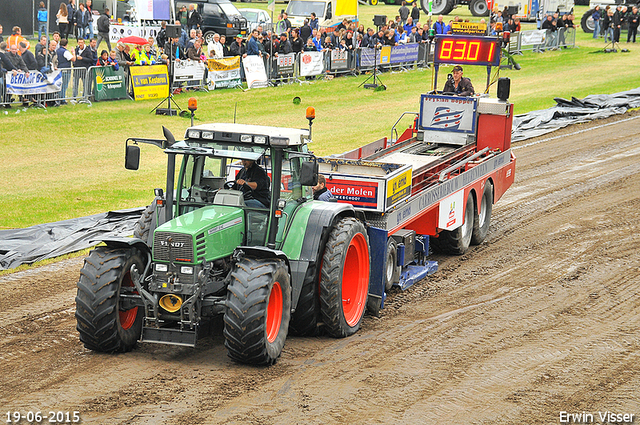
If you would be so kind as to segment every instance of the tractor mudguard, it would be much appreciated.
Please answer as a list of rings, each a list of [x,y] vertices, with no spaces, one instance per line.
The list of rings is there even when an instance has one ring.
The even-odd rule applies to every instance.
[[[265,258],[275,258],[282,259],[286,263],[290,276],[291,274],[291,267],[289,263],[289,259],[286,254],[282,251],[260,246],[238,246],[234,252],[233,256],[236,257],[237,253],[241,251],[247,256],[264,259]]]
[[[305,215],[298,210],[293,217],[281,248],[288,254],[290,263],[292,292],[292,309],[296,309],[305,278],[310,279],[317,279],[318,272],[316,267],[328,238],[330,230],[339,217],[358,216],[352,205],[348,204],[329,202],[314,201],[305,203],[301,208],[308,208],[312,211]],[[298,237],[290,238],[291,234]]]
[[[122,248],[135,247],[145,254],[150,253],[150,247],[143,240],[138,238],[118,237],[113,237],[111,238],[106,238],[101,241],[111,248]]]

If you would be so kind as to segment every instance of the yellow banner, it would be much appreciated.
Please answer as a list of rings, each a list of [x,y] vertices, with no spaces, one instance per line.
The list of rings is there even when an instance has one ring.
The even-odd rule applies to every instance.
[[[452,22],[451,26],[453,34],[483,35],[487,35],[487,27],[486,23],[480,23],[458,22]]]
[[[335,11],[335,15],[338,17],[344,15],[351,15],[358,16],[358,4],[357,0],[333,0],[336,2]]]
[[[382,46],[380,56],[380,60],[379,64],[390,64],[391,52],[391,46]]]
[[[169,83],[167,65],[153,65],[151,66],[131,66],[130,71],[134,93],[135,100],[160,99],[167,97],[169,94]]]
[[[387,199],[386,205],[388,207],[394,204],[399,200],[409,195],[411,191],[412,177],[412,170],[410,169],[393,178],[387,182],[387,189],[386,193]]]
[[[227,71],[232,70],[239,69],[240,65],[240,56],[236,56],[234,57],[225,58],[219,59],[208,59],[207,63],[209,71]]]

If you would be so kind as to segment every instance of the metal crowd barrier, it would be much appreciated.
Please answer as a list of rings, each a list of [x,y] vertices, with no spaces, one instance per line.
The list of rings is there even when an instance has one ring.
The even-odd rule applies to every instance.
[[[556,31],[548,30],[528,30],[512,33],[509,46],[509,52],[512,54],[520,54],[525,51],[543,52],[549,50],[556,50],[560,48],[575,48],[576,29],[572,28],[562,28]]]

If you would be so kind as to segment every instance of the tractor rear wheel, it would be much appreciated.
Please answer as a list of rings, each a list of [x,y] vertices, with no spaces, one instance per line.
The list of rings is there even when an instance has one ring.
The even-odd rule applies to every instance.
[[[470,192],[466,201],[463,224],[455,230],[451,231],[444,230],[440,232],[438,237],[428,239],[436,252],[458,255],[464,254],[469,248],[473,231],[474,215],[474,205],[473,198]]]
[[[319,333],[319,307],[317,279],[318,275],[318,268],[313,266],[313,269],[308,271],[303,283],[296,308],[292,314],[289,331],[292,335],[301,336],[317,336]]]
[[[470,4],[469,5],[470,12],[471,12],[473,16],[487,16],[489,15],[489,11],[488,7],[487,2],[486,0],[472,0]]]
[[[131,350],[135,345],[141,334],[144,312],[144,308],[135,306],[126,310],[121,301],[121,294],[131,294],[136,293],[130,270],[134,263],[141,274],[146,264],[142,254],[137,248],[115,249],[107,247],[98,247],[92,251],[85,260],[77,286],[76,309],[77,329],[80,334],[80,339],[88,349],[101,352],[125,352]]]
[[[493,184],[487,180],[485,184],[481,201],[479,203],[479,210],[474,215],[474,222],[471,243],[475,245],[481,244],[485,239],[488,233],[490,224],[493,202]]]
[[[289,273],[283,260],[269,260],[245,258],[237,263],[231,275],[232,280],[228,287],[227,298],[227,307],[224,317],[224,327],[225,345],[231,358],[242,363],[271,365],[275,363],[282,351],[287,335],[291,312],[291,289]]]
[[[321,267],[320,288],[320,307],[322,319],[328,333],[335,337],[344,337],[354,334],[359,329],[367,302],[370,270],[370,258],[368,238],[365,226],[359,221],[354,218],[349,217],[341,220],[331,231],[325,250]]]

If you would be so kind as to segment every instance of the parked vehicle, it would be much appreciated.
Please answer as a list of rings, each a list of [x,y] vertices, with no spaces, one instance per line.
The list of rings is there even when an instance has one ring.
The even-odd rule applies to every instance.
[[[249,33],[259,26],[261,26],[265,32],[266,31],[271,30],[273,26],[271,18],[268,12],[261,9],[245,8],[240,8],[239,11],[246,20],[247,20]]]

